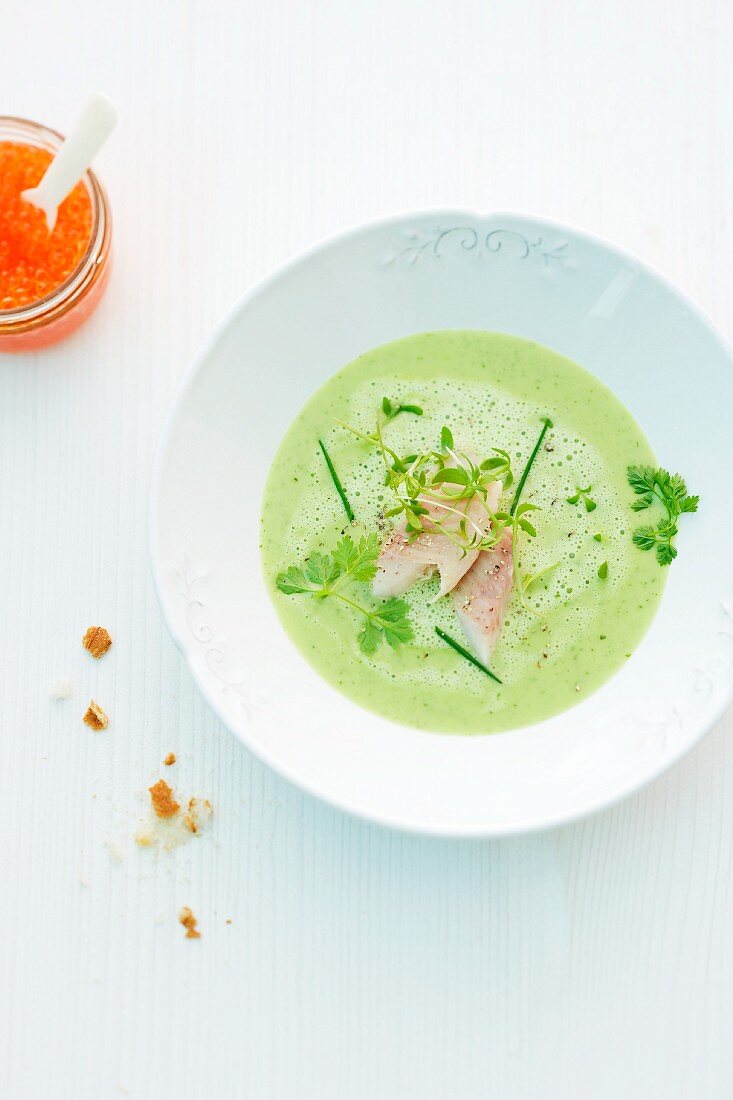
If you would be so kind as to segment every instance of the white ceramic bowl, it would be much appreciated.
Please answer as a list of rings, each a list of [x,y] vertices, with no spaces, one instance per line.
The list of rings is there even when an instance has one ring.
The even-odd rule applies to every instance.
[[[730,456],[733,379],[730,353],[708,320],[670,284],[635,258],[596,238],[540,219],[501,214],[485,217],[449,210],[407,215],[374,223],[329,240],[292,261],[245,296],[208,342],[185,381],[161,440],[152,493],[151,532],[153,571],[165,617],[199,687],[214,711],[253,752],[294,783],[344,809],[387,825],[438,835],[493,836],[554,826],[609,805],[657,776],[696,742],[729,702],[733,680],[733,489]],[[512,333],[541,342],[584,365],[611,387],[643,426],[662,464],[681,471],[701,498],[700,512],[683,523],[664,599],[652,627],[629,663],[597,693],[572,709],[531,728],[483,737],[440,736],[403,727],[364,711],[321,681],[284,633],[263,583],[258,542],[260,494],[271,460],[290,421],[321,382],[365,350],[408,334],[447,328],[474,328]]]

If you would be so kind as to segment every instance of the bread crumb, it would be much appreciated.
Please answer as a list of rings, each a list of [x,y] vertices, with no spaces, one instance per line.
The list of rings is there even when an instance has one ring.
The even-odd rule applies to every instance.
[[[57,679],[52,684],[49,690],[49,698],[56,700],[64,700],[69,698],[72,693],[72,685],[70,681],[66,679]]]
[[[149,788],[153,809],[156,815],[161,818],[170,818],[176,815],[180,809],[179,803],[175,801],[171,787],[161,778],[159,781]]]
[[[109,721],[108,717],[104,710],[93,700],[91,700],[88,708],[83,717],[84,723],[95,731],[100,731],[107,728]]]
[[[164,758],[163,764],[166,766],[170,766],[176,763],[177,759],[175,753],[171,752]]]
[[[201,933],[196,929],[197,920],[189,907],[185,906],[180,910],[179,917],[179,921],[186,930],[186,938],[193,939],[201,938]]]
[[[82,640],[84,648],[88,650],[95,659],[99,659],[108,651],[112,644],[112,640],[108,632],[105,628],[98,626],[91,626],[87,630]]]
[[[111,862],[117,864],[122,863],[124,857],[122,852],[116,841],[107,835],[104,840],[105,845],[107,848]]]
[[[208,799],[190,798],[183,809],[174,796],[171,787],[162,779],[150,788],[151,804],[147,819],[140,822],[134,838],[140,848],[159,848],[169,852],[189,841],[195,836],[199,836],[209,825],[213,816],[213,807]]]
[[[209,800],[203,800],[192,798],[189,800],[187,812],[183,816],[183,824],[190,832],[194,834],[198,833],[201,827],[206,824],[213,813],[213,809]]]
[[[229,918],[224,922],[228,925],[232,925],[233,922],[231,918]]]

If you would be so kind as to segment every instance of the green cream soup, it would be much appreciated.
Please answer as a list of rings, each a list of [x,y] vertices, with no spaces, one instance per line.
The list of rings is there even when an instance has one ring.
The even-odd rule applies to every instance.
[[[286,632],[320,675],[353,701],[385,717],[434,732],[477,734],[507,730],[543,720],[579,702],[605,682],[629,657],[651,622],[663,591],[665,570],[631,543],[631,493],[625,476],[628,464],[654,464],[651,447],[633,417],[605,386],[575,363],[538,344],[507,335],[477,331],[444,331],[412,336],[369,351],[337,373],[312,397],[289,429],[274,460],[265,491],[261,527],[265,579]],[[528,514],[537,535],[519,534],[520,575],[529,576],[551,566],[526,592],[524,607],[516,585],[490,667],[503,683],[494,682],[436,636],[436,626],[467,647],[451,594],[436,601],[437,577],[416,582],[405,595],[414,637],[395,649],[383,643],[372,656],[363,653],[357,640],[362,624],[357,613],[337,599],[285,594],[276,587],[277,574],[317,553],[329,553],[343,533],[389,532],[384,514],[394,503],[380,451],[339,425],[342,420],[367,435],[374,430],[382,398],[421,407],[423,416],[403,413],[384,424],[384,440],[400,456],[438,448],[443,425],[450,427],[457,446],[486,459],[499,447],[510,453],[515,482],[503,494],[501,507],[508,511],[518,480],[547,416],[553,421],[531,470],[521,497],[540,509]],[[350,526],[318,443],[323,440],[356,517]],[[357,601],[377,607],[369,583],[358,583],[349,590]],[[582,497],[573,505],[578,489],[590,489],[591,510]]]

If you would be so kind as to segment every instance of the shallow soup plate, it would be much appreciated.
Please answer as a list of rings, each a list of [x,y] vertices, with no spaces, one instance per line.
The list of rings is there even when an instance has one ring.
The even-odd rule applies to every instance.
[[[290,262],[247,294],[210,338],[184,382],[161,439],[151,496],[151,551],[155,583],[169,628],[209,706],[249,749],[287,779],[344,810],[393,827],[446,836],[497,836],[559,825],[612,804],[656,777],[696,743],[728,704],[733,684],[733,486],[729,458],[733,381],[731,353],[710,322],[671,284],[636,258],[591,235],[540,219],[504,214],[481,217],[462,211],[440,210],[378,221],[326,241]],[[700,511],[682,526],[663,598],[652,626],[628,662],[601,689],[578,705],[537,725],[499,734],[467,737],[427,733],[391,722],[360,708],[321,680],[284,633],[263,580],[259,544],[260,495],[275,452],[289,424],[318,386],[364,351],[406,335],[440,329],[480,329],[513,334],[545,344],[587,368],[617,393],[644,430],[662,465],[680,470],[701,500]]]

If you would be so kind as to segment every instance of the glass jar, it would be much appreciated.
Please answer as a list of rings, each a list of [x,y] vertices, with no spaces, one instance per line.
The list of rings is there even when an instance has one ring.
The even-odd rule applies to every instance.
[[[90,198],[92,219],[90,239],[84,255],[76,268],[67,279],[42,299],[21,307],[0,311],[0,352],[15,352],[36,349],[53,343],[68,335],[90,316],[101,298],[109,278],[111,263],[111,214],[105,192],[93,171],[89,170],[81,177]],[[34,122],[14,117],[0,116],[0,142],[8,141],[41,147],[54,154],[65,139],[57,132]]]

